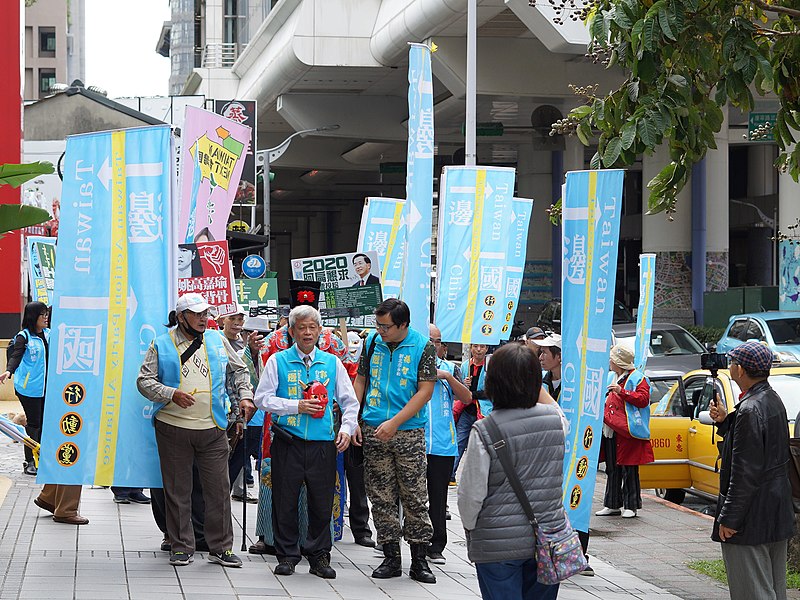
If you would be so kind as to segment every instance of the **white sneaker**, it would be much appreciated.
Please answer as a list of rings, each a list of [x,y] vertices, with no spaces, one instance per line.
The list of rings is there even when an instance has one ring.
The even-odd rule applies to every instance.
[[[637,516],[637,511],[629,509],[624,509],[621,514],[622,518],[633,518]]]
[[[621,514],[620,509],[614,509],[606,507],[600,510],[595,513],[596,516],[617,516]]]

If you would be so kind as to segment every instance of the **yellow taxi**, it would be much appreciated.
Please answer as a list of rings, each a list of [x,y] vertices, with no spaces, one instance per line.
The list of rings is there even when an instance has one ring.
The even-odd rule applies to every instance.
[[[728,370],[719,370],[716,380],[707,370],[694,370],[680,377],[653,377],[650,429],[655,461],[639,468],[641,488],[655,488],[658,496],[680,504],[688,491],[715,501],[719,492],[719,445],[722,441],[708,413],[710,401],[716,392],[725,402],[729,413],[734,410],[741,392],[740,388],[731,378]],[[769,382],[784,402],[791,435],[795,418],[800,410],[800,367],[772,367]]]

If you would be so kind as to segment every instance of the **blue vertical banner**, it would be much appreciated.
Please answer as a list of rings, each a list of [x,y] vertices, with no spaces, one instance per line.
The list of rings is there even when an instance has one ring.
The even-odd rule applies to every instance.
[[[639,260],[640,276],[640,294],[637,315],[634,364],[637,370],[644,372],[649,350],[654,306],[654,295],[656,268],[656,255],[651,253],[640,254]]]
[[[793,311],[800,310],[800,240],[792,239],[784,239],[779,242],[779,285],[778,289],[779,299],[779,311]]]
[[[505,312],[507,262],[513,221],[513,196],[515,173],[514,168],[450,166],[443,169],[440,188],[438,235],[437,242],[437,295],[435,321],[442,334],[442,339],[453,342],[495,345],[500,343]]]
[[[30,293],[32,300],[52,306],[55,270],[56,244],[56,237],[26,236],[29,273]]]
[[[407,244],[403,265],[401,297],[409,306],[412,327],[427,337],[430,318],[430,287],[434,146],[433,89],[431,67],[431,49],[423,44],[410,44],[408,80],[409,80],[408,101],[409,108],[406,200],[403,218],[407,229]]]
[[[511,228],[508,239],[509,244],[507,253],[504,290],[505,296],[503,307],[505,314],[501,331],[501,340],[506,341],[510,338],[514,323],[513,319],[518,307],[524,273],[529,225],[534,203],[534,199],[513,198],[512,203]]]
[[[602,428],[604,401],[608,368],[613,310],[624,172],[619,170],[567,172],[562,212],[562,372],[560,404],[569,422],[564,465],[564,505],[573,527],[580,531],[588,532]]]
[[[168,125],[68,137],[64,165],[63,196],[59,234],[59,257],[56,270],[43,433],[38,483],[84,484],[150,487],[161,487],[160,469],[152,421],[153,404],[139,394],[135,382],[144,355],[153,339],[164,332],[174,271],[170,268],[173,226],[171,133]]]
[[[366,199],[362,214],[357,247],[357,252],[376,251],[380,262],[381,279],[383,298],[399,297],[401,293],[401,285],[406,239],[406,229],[403,217],[405,201],[400,199],[377,197],[371,197]]]

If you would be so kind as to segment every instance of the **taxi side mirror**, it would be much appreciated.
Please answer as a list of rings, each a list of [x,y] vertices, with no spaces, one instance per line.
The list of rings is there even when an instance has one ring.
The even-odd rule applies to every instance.
[[[708,425],[714,425],[716,424],[713,419],[712,419],[708,410],[699,412],[698,419],[701,424]]]

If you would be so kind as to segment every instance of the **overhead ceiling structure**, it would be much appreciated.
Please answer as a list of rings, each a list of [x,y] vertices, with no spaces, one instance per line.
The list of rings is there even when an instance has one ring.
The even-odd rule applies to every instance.
[[[282,0],[276,4],[231,69],[223,75],[208,69],[196,69],[183,93],[204,93],[209,97],[237,97],[259,101],[259,148],[275,146],[296,131],[337,124],[337,130],[296,139],[286,153],[273,164],[277,176],[271,187],[278,198],[317,198],[361,200],[365,195],[406,195],[397,165],[405,162],[407,138],[407,69],[408,41],[433,42],[439,47],[433,57],[436,153],[441,164],[451,163],[464,146],[466,71],[466,1],[460,0]],[[477,121],[495,125],[478,138],[478,159],[483,164],[516,164],[520,144],[551,150],[554,142],[544,130],[541,117],[565,113],[577,103],[567,85],[586,85],[619,77],[582,58],[589,38],[582,24],[567,18],[562,26],[553,23],[558,15],[548,1],[530,6],[528,0],[478,0]]]

